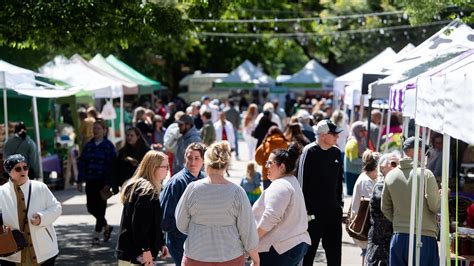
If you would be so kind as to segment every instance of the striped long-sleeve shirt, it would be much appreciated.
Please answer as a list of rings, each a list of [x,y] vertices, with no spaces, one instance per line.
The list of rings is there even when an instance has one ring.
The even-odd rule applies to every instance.
[[[257,247],[258,243],[258,238],[256,226],[250,204],[247,198],[245,191],[237,185],[232,183],[222,184],[209,184],[206,179],[202,179],[189,184],[178,203],[175,214],[177,229],[188,236],[184,248],[184,255],[189,258],[200,261],[211,262],[222,262],[234,259]]]

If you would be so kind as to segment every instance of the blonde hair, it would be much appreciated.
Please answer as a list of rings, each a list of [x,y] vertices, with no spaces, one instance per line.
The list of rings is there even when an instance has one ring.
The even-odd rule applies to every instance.
[[[226,141],[223,141],[212,144],[205,153],[204,160],[205,168],[210,167],[210,168],[219,170],[226,169],[229,165],[231,157],[231,151],[230,144]]]
[[[256,163],[254,161],[250,161],[247,163],[246,176],[247,180],[251,182],[253,181],[253,177],[255,176],[256,172]]]
[[[155,184],[153,181],[153,177],[156,169],[161,166],[161,162],[168,160],[168,156],[162,152],[151,150],[147,152],[138,166],[134,174],[126,184],[123,188],[121,194],[121,202],[124,203],[131,201],[135,191],[138,189],[141,189],[139,196],[142,196],[151,194],[153,199],[158,198],[161,188],[161,184]]]
[[[374,152],[368,149],[366,149],[362,155],[363,169],[364,171],[368,172],[373,171],[377,169],[379,158],[380,160],[381,154],[378,152]]]
[[[249,127],[248,126],[254,117],[256,117],[258,106],[256,104],[252,103],[253,104],[250,104],[247,110],[246,114],[244,118],[244,126],[247,127]]]

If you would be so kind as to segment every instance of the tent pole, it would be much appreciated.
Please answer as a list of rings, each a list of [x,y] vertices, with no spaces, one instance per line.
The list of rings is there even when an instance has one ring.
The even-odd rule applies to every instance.
[[[120,131],[120,139],[121,137],[123,141],[125,140],[125,136],[124,119],[124,97],[123,93],[120,97]]]
[[[116,141],[115,128],[115,119],[111,119],[111,127],[112,129],[110,130],[111,134],[111,139],[114,145],[116,145]],[[113,98],[110,98],[110,103],[113,107]]]
[[[370,147],[370,143],[371,125],[371,117],[373,98],[369,99],[368,113],[367,128],[367,146],[365,147],[369,148]],[[373,143],[372,144],[373,146]]]
[[[416,234],[416,266],[420,266],[420,260],[421,248],[423,244],[421,241],[422,228],[423,210],[425,190],[425,180],[424,176],[425,172],[425,161],[426,157],[425,153],[426,139],[426,127],[422,127],[422,138],[421,155],[421,159],[419,164],[421,169],[420,170],[419,182],[417,199],[418,205],[417,221]],[[413,177],[418,179],[418,174]],[[418,153],[415,153],[415,156],[418,156]],[[418,173],[415,170],[414,173]],[[414,142],[417,144],[418,142]]]
[[[5,139],[5,143],[8,139],[9,134],[8,117],[8,111],[7,94],[7,89],[6,86],[3,90],[3,94],[4,112],[4,121]]]
[[[361,93],[360,100],[360,102],[359,117],[358,121],[362,121],[363,119],[364,111],[365,107],[364,103],[365,105],[365,95]]]
[[[387,153],[388,151],[388,141],[390,129],[390,125],[391,111],[389,107],[387,117],[386,129],[385,142],[384,153]]]
[[[410,223],[409,246],[409,250],[408,265],[413,266],[414,246],[415,227],[416,205],[417,194],[418,182],[418,178],[412,177],[411,205],[410,212]],[[416,173],[417,169],[418,161],[418,156],[414,156],[413,161],[413,173]],[[416,124],[415,139],[415,143],[419,143],[419,132],[420,126]],[[418,154],[419,145],[415,145],[414,150],[414,155]]]
[[[34,123],[36,139],[37,147],[37,152],[39,169],[39,173],[40,182],[44,180],[43,172],[42,159],[41,153],[42,155],[41,145],[38,116],[37,99],[36,97],[33,97],[32,100],[33,109]]]
[[[450,146],[450,136],[446,134],[443,134],[443,143],[442,166],[441,203],[441,241],[440,264],[442,266],[447,265],[451,265],[450,255],[450,251],[449,230],[449,207],[448,203],[449,197],[448,189],[449,185],[448,185],[450,161],[449,162]]]
[[[403,120],[403,134],[406,140],[407,137],[408,139],[408,134],[409,122],[410,118],[407,116],[405,117],[404,115]]]
[[[382,109],[380,123],[379,121],[378,129],[379,127],[378,133],[376,147],[376,151],[379,151],[380,145],[381,136],[382,132],[381,131],[384,119],[385,111],[386,110]]]
[[[353,123],[355,119],[355,104],[353,100],[352,105],[350,120],[350,125],[349,125],[350,127]]]

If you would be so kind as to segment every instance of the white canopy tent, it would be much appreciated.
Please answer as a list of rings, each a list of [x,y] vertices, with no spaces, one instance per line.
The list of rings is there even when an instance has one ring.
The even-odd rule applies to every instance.
[[[100,54],[96,54],[89,62],[91,68],[97,72],[113,79],[120,81],[123,87],[123,94],[128,95],[137,95],[139,91],[139,87],[138,84],[130,80],[119,71],[109,64],[104,57]],[[79,60],[85,60],[80,57]]]
[[[260,69],[253,64],[248,60],[246,60],[230,73],[227,77],[220,79],[216,79],[213,84],[213,87],[219,89],[245,89],[268,88],[274,85],[275,83],[274,79],[267,75]]]
[[[115,134],[109,134],[113,143],[116,143],[122,141],[124,137],[124,128],[123,111],[124,107],[123,102],[123,89],[134,85],[130,83],[115,77],[101,70],[87,62],[85,59],[76,54],[69,60],[61,56],[57,56],[53,61],[49,62],[40,68],[40,72],[51,77],[62,80],[76,86],[82,87],[86,91],[93,93],[93,98],[103,98],[108,99],[112,102],[113,98],[120,98],[120,108],[121,112],[120,123],[120,137],[116,139]],[[112,119],[112,130],[108,132],[114,132],[114,119]]]
[[[7,90],[13,90],[20,94],[26,95],[32,97],[33,116],[37,148],[38,150],[38,159],[40,171],[39,176],[43,179],[43,174],[41,152],[39,124],[38,117],[37,98],[57,98],[70,96],[75,94],[81,90],[75,88],[71,88],[66,90],[40,81],[35,79],[36,73],[30,70],[16,66],[2,60],[0,60],[0,86],[3,90],[5,137],[5,142],[8,138],[8,105]]]
[[[408,52],[402,57],[395,62],[384,67],[381,71],[382,74],[387,73],[391,75],[369,85],[369,97],[372,99],[388,99],[390,86],[401,82],[421,74],[426,71],[448,60],[469,49],[474,48],[474,39],[470,38],[474,32],[469,26],[458,20],[455,20],[432,36],[415,48]]]
[[[378,72],[383,65],[387,64],[387,62],[393,62],[395,58],[396,54],[394,50],[390,46],[371,59],[353,70],[345,74],[334,79],[334,83],[333,87],[336,94],[343,95],[345,86],[351,84],[355,83],[359,85],[359,92],[361,85],[362,81],[362,77],[364,73],[371,73],[376,71]],[[358,89],[355,86],[354,89]],[[345,91],[347,94],[348,90]]]
[[[402,110],[404,115],[415,119],[416,128],[415,133],[415,138],[420,139],[420,126],[423,127],[422,137],[422,156],[420,164],[417,157],[414,158],[414,172],[417,165],[422,165],[420,176],[424,176],[425,166],[425,159],[426,127],[438,132],[444,134],[443,147],[442,195],[441,206],[441,248],[440,265],[448,265],[450,261],[449,234],[448,186],[450,142],[451,136],[464,141],[470,144],[474,144],[474,116],[474,86],[472,75],[474,71],[474,48],[467,52],[416,77],[415,82],[405,82],[396,85],[394,89],[409,85],[415,89],[407,89],[403,95]],[[411,265],[415,257],[415,264],[419,265],[419,253],[421,245],[421,231],[424,188],[424,179],[413,178],[412,195],[409,250],[409,265]],[[416,146],[414,154],[418,154],[418,146]],[[416,253],[412,247],[416,247]]]
[[[340,88],[342,88],[342,92],[344,96],[344,111],[347,107],[351,112],[351,124],[354,120],[354,106],[364,104],[361,106],[369,106],[371,109],[368,97],[362,94],[362,89],[364,77],[365,76],[376,74],[377,77],[381,71],[383,66],[394,62],[399,57],[413,49],[415,45],[409,43],[396,54],[391,47],[387,48],[372,59],[350,72],[344,75],[339,77],[334,81],[336,94],[334,99],[340,99],[337,95],[341,94]],[[379,134],[376,146],[377,150],[378,150],[380,142],[380,136]],[[363,113],[363,108],[360,108],[361,117]],[[390,117],[390,112],[387,118],[388,120]]]
[[[299,71],[294,74],[288,79],[281,82],[280,84],[290,89],[312,90],[316,90],[333,91],[333,83],[336,76],[332,73],[326,69],[320,64],[316,60],[312,59]]]

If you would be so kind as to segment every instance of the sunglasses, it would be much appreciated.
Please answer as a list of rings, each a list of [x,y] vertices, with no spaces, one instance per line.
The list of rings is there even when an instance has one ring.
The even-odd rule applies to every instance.
[[[21,172],[23,169],[23,171],[27,171],[29,170],[29,166],[26,165],[22,167],[20,166],[16,167],[13,169],[17,172]]]

